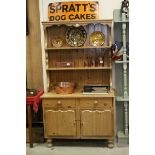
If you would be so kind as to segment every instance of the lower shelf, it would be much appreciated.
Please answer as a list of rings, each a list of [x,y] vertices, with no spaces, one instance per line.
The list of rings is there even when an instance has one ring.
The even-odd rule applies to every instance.
[[[129,101],[129,97],[125,98],[122,96],[117,96],[116,99],[116,101]]]
[[[128,146],[129,142],[129,135],[125,135],[123,131],[118,131],[117,134],[117,146]]]

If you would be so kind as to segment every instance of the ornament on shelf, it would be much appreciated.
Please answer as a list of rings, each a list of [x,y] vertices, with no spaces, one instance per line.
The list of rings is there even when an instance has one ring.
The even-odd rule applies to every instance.
[[[62,38],[60,37],[54,37],[56,38],[52,39],[52,43],[53,47],[58,48],[62,47],[64,42]]]
[[[129,18],[129,1],[127,0],[123,0],[125,1],[122,1],[121,9],[121,13],[125,13],[126,14],[126,18]]]
[[[104,62],[102,57],[101,56],[97,59],[99,59],[99,67],[103,67],[104,66]]]
[[[119,50],[118,47],[117,42],[116,40],[115,44],[112,44],[111,49],[111,51],[112,61],[121,60],[123,57],[123,48],[122,46]]]
[[[95,67],[95,61],[92,57],[91,60],[91,67]]]
[[[112,43],[111,50],[112,61],[121,60],[123,59],[123,51],[124,53],[123,48],[123,43],[122,42],[118,42],[116,41],[113,45]],[[127,50],[126,48],[127,52],[126,50],[127,60],[129,60],[129,56],[128,53],[129,49],[129,45],[127,42],[126,46]]]

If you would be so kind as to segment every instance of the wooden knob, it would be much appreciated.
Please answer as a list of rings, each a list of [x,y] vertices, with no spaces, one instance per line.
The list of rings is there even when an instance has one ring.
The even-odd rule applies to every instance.
[[[107,103],[104,103],[104,106],[107,106]]]
[[[97,105],[98,103],[97,99],[95,102],[94,100],[94,105]]]
[[[61,101],[57,101],[57,104],[60,105],[61,105]]]

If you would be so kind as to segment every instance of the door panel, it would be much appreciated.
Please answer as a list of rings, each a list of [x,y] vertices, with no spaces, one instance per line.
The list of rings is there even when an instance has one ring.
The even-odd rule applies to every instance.
[[[58,111],[52,110],[46,110],[45,113],[45,131],[47,135],[60,136],[76,136],[76,128],[75,115],[75,111],[73,110],[56,110]]]
[[[46,110],[45,113],[45,120],[44,118],[45,124],[45,131],[47,135],[57,135],[57,130],[58,132],[57,126],[58,128],[57,124],[58,116],[56,111],[50,110]]]
[[[70,110],[64,111],[58,110],[60,111],[58,117],[59,121],[57,122],[59,123],[58,126],[59,126],[58,129],[58,135],[63,136],[63,135],[67,136],[65,135],[72,136],[72,135],[75,136],[76,134],[76,127],[75,116],[75,112],[74,110]]]
[[[112,125],[113,119],[111,110],[82,110],[81,113],[81,132],[82,136],[108,136],[112,135],[112,131],[113,127]]]

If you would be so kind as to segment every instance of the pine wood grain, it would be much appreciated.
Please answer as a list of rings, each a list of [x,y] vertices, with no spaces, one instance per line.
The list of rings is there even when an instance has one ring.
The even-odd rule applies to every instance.
[[[26,38],[26,63],[27,81],[27,87],[30,88],[39,89],[43,89],[43,82],[42,69],[42,65],[41,46],[41,42],[40,29],[40,25],[39,6],[39,1],[37,0],[32,0],[34,1],[28,0],[28,21],[29,33]],[[23,52],[22,50],[21,52]]]

